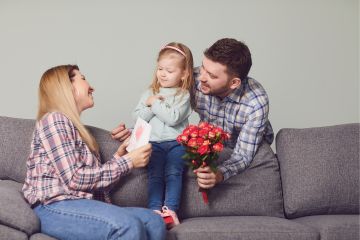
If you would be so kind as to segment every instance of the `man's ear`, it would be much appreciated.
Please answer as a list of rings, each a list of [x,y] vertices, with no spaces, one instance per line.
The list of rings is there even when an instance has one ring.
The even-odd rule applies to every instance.
[[[237,77],[236,77],[232,79],[231,80],[230,84],[231,83],[230,87],[231,89],[235,89],[239,87],[241,84],[241,79]]]

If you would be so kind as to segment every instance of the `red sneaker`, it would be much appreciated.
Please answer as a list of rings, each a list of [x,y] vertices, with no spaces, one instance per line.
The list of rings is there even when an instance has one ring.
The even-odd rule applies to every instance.
[[[162,209],[162,216],[167,227],[167,229],[170,229],[180,224],[179,220],[176,213],[168,208],[169,207],[163,206]]]

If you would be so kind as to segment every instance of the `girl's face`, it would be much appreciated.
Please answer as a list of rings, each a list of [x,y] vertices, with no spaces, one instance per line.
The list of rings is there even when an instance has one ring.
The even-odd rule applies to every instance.
[[[156,75],[161,87],[168,88],[179,87],[185,75],[185,71],[182,69],[181,64],[182,58],[179,56],[172,54],[170,55],[164,56],[159,59],[157,68]]]
[[[84,75],[82,75],[80,71],[74,69],[74,74],[76,75],[72,77],[72,84],[74,88],[74,92],[75,102],[76,102],[79,113],[88,108],[89,108],[93,107],[94,103],[92,94],[94,90],[89,84],[86,80]]]

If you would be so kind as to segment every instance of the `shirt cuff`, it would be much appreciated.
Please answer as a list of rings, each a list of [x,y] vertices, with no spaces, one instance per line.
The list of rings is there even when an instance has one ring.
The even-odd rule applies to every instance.
[[[218,166],[217,170],[218,168],[218,172],[219,171],[222,173],[223,177],[223,181],[225,181],[234,175],[236,174],[232,174],[226,167],[222,166]]]
[[[133,165],[132,160],[131,158],[127,156],[128,157],[122,156],[120,157],[116,152],[113,156],[121,169],[123,169],[126,173],[130,171],[132,168],[133,170]]]

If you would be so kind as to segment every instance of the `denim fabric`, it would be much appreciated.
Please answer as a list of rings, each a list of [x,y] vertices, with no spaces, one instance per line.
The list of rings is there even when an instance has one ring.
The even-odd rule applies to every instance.
[[[64,239],[68,240],[77,239],[91,240],[106,239],[148,239],[150,240],[165,239],[165,226],[161,217],[150,210],[142,208],[124,208],[94,200],[81,199],[79,200],[67,200],[55,202],[47,205],[40,205],[34,208],[35,212],[40,219],[41,225],[41,232],[58,239]]]
[[[148,168],[149,183],[148,192],[148,208],[155,210],[160,210],[162,206],[166,206],[171,210],[178,211],[181,197],[182,185],[182,178],[185,164],[182,157],[185,153],[185,149],[175,141],[167,141],[162,143],[152,142],[152,152]]]

